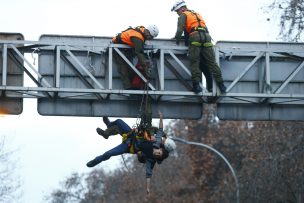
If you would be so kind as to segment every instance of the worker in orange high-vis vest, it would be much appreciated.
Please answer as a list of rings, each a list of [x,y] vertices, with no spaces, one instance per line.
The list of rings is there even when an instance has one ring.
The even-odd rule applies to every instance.
[[[178,0],[173,6],[171,10],[176,12],[179,15],[177,29],[175,36],[176,42],[178,45],[184,32],[185,39],[189,48],[189,55],[192,77],[193,86],[192,91],[196,93],[201,93],[202,89],[199,84],[202,80],[202,71],[206,78],[208,92],[212,90],[212,75],[215,80],[222,94],[226,92],[226,88],[223,82],[222,75],[219,65],[216,63],[214,50],[213,49],[213,45],[211,41],[211,37],[204,21],[200,14],[188,9],[184,0]]]
[[[131,62],[134,55],[137,56],[139,64],[142,68],[145,74],[145,76],[149,78],[151,75],[151,70],[149,69],[149,65],[144,55],[144,44],[146,40],[150,40],[158,36],[159,30],[157,26],[152,24],[146,27],[140,26],[133,28],[129,28],[123,31],[112,38],[112,42],[116,44],[125,44],[134,48],[132,49],[120,49]],[[123,59],[115,52],[114,57],[118,65],[118,71],[120,75],[123,85],[124,89],[136,89],[136,87],[132,87],[131,83],[132,79],[135,73]]]

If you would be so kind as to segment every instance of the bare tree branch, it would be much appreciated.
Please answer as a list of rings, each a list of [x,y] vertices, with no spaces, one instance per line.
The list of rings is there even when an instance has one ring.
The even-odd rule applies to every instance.
[[[279,37],[285,41],[291,41],[296,42],[303,41],[304,37],[304,0],[274,0],[269,6],[265,8],[265,11],[274,15],[275,16],[279,16],[279,26],[280,28]]]
[[[4,137],[0,137],[0,187],[0,202],[10,202],[19,198],[21,194],[20,187],[21,186],[20,182],[20,178],[16,176],[15,171],[16,173],[16,164],[15,164],[13,159],[14,151],[10,151],[5,148],[5,139]]]

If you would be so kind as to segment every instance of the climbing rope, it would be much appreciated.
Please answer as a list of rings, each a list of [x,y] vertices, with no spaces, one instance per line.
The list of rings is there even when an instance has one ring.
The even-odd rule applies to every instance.
[[[148,107],[148,99],[149,95],[148,90],[149,92],[149,88],[148,86],[149,80],[145,83],[144,88],[144,94],[143,94],[141,99],[139,111],[136,122],[136,126],[137,128],[141,126],[142,124],[146,122],[146,115],[144,113],[145,111]]]

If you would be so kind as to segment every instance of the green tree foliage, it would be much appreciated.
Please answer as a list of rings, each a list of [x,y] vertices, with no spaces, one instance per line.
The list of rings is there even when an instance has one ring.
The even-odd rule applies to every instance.
[[[240,187],[240,202],[304,202],[304,164],[303,160],[304,148],[304,122],[285,122],[281,121],[269,122],[255,122],[217,121],[211,106],[204,110],[204,117],[200,120],[175,120],[167,131],[169,134],[195,142],[201,142],[213,147],[222,153],[231,163],[237,174]],[[64,194],[54,202],[61,202],[60,198],[64,198],[62,202],[116,203],[143,202],[225,202],[236,202],[236,189],[234,180],[228,167],[218,156],[209,150],[204,148],[177,143],[178,149],[178,157],[171,156],[160,165],[155,165],[151,188],[151,194],[148,198],[145,193],[145,186],[144,165],[137,162],[135,156],[130,156],[127,160],[128,169],[122,167],[110,173],[105,173],[102,169],[103,163],[90,173],[70,181],[75,175],[73,175],[64,182],[64,187],[55,192]],[[53,193],[49,200],[56,200]],[[69,189],[71,184],[75,186],[74,190]],[[81,197],[76,199],[75,195]]]
[[[280,20],[280,31],[279,36],[285,41],[292,41],[296,42],[303,41],[304,37],[304,1],[302,0],[275,0],[266,8],[267,12],[274,14],[275,16],[279,16]],[[270,20],[272,19],[267,19]]]

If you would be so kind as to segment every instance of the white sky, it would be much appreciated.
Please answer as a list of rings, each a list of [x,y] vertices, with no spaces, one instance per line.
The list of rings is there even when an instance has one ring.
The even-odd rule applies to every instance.
[[[34,99],[25,101],[23,112],[20,116],[10,116],[0,117],[1,136],[5,136],[9,147],[18,150],[17,155],[19,159],[17,172],[22,176],[24,191],[24,197],[17,203],[44,203],[42,197],[58,187],[58,183],[73,172],[87,172],[91,171],[84,165],[91,159],[118,144],[120,140],[119,136],[104,140],[97,135],[95,129],[102,124],[102,118],[70,117],[54,117],[38,116],[36,104]],[[46,34],[102,36],[112,36],[130,26],[157,24],[160,30],[159,38],[170,38],[174,37],[177,21],[177,15],[170,11],[174,0],[155,0],[151,1],[139,0],[119,1],[87,0],[1,0],[1,7],[0,18],[1,32],[13,32],[22,33],[26,40],[38,41],[41,35]],[[275,22],[267,22],[266,17],[260,10],[261,5],[268,1],[262,0],[187,0],[188,8],[199,12],[205,20],[210,31],[214,41],[224,40],[235,41],[276,41],[276,29],[272,26]],[[119,156],[97,166],[109,169],[118,164],[121,158]],[[134,119],[128,119],[129,124],[133,125]]]

